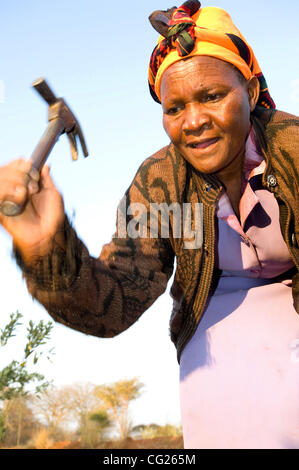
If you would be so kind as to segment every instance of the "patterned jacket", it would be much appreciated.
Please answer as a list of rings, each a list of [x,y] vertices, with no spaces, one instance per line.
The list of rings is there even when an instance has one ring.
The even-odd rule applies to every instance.
[[[180,237],[174,236],[174,216],[170,212],[170,226],[169,237],[162,236],[161,223],[156,238],[147,236],[134,238],[130,236],[121,237],[118,230],[109,244],[104,245],[99,258],[93,258],[66,219],[64,229],[66,240],[66,252],[53,241],[53,249],[49,256],[37,259],[33,266],[27,268],[16,249],[15,256],[26,280],[29,292],[40,302],[55,320],[74,329],[100,337],[112,337],[124,331],[142,315],[165,290],[176,260],[176,271],[170,292],[173,299],[173,308],[170,320],[170,336],[177,349],[178,362],[183,349],[194,333],[203,313],[207,299],[220,273],[214,266],[215,228],[216,206],[223,188],[216,176],[198,173],[177,151],[171,143],[142,163],[124,197],[126,207],[131,207],[132,203],[142,203],[149,215],[152,203],[169,205],[177,202],[181,209],[185,203],[191,204],[194,224],[195,204],[202,203],[202,245],[189,249],[183,232]],[[292,270],[279,277],[277,281],[292,277],[292,289],[295,309],[299,312],[299,206],[298,202],[299,118],[282,112],[257,108],[251,118],[266,164],[262,186],[274,194],[279,206],[281,231],[295,265]],[[125,212],[126,224],[132,223],[133,216]],[[145,221],[148,230],[150,217]]]

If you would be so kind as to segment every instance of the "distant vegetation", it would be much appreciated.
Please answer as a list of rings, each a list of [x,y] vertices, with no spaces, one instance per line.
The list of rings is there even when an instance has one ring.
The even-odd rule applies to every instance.
[[[131,404],[141,396],[144,387],[138,378],[122,380],[112,384],[97,385],[88,383],[78,383],[57,388],[47,381],[44,375],[34,370],[41,357],[50,360],[53,353],[47,346],[52,328],[52,322],[45,323],[42,321],[36,324],[29,320],[26,330],[26,338],[23,350],[23,356],[18,360],[14,359],[0,371],[0,448],[33,448],[37,449],[68,448],[183,448],[182,429],[169,424],[162,426],[156,424],[133,426],[130,415]],[[0,347],[4,347],[16,337],[19,329],[24,327],[21,321],[22,315],[18,312],[11,315],[9,321],[0,332]]]

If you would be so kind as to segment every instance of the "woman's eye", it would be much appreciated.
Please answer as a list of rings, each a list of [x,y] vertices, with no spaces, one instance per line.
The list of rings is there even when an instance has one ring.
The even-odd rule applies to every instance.
[[[221,98],[221,94],[219,93],[212,93],[214,94],[210,94],[206,95],[205,100],[206,101],[215,101],[220,99]]]
[[[212,101],[218,98],[220,96],[216,94],[209,94],[211,95],[207,95],[206,100],[208,101]]]
[[[166,113],[166,114],[170,115],[174,115],[178,113],[182,108],[182,106],[173,106],[169,108],[167,108]]]
[[[168,114],[176,114],[178,112],[178,108],[171,108],[168,110]]]

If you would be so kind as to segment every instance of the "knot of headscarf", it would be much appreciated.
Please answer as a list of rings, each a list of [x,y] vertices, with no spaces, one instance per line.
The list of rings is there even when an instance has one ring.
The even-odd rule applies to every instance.
[[[176,47],[178,54],[182,57],[189,55],[193,49],[195,44],[195,33],[194,29],[196,24],[191,17],[199,10],[201,5],[199,1],[195,0],[188,0],[180,7],[174,10],[172,17],[168,24],[168,32],[167,37],[164,41],[164,47]]]
[[[150,64],[149,71],[151,75],[149,82],[151,95],[160,104],[160,101],[155,92],[155,79],[160,66],[166,56],[167,56],[171,49],[175,48],[180,56],[184,57],[190,54],[194,47],[195,43],[195,23],[191,17],[200,9],[201,3],[197,0],[188,0],[178,8],[174,8],[169,10],[172,15],[167,25],[168,29],[165,37],[162,41],[158,43],[153,52],[150,59]]]
[[[211,7],[201,8],[201,3],[197,0],[188,0],[178,8],[174,7],[165,11],[156,11],[150,16],[150,20],[155,29],[162,35],[150,58],[148,78],[151,95],[156,102],[160,103],[159,88],[162,76],[167,67],[178,60],[197,55],[206,55],[218,58],[231,63],[239,69],[246,79],[256,76],[260,84],[260,96],[257,104],[266,108],[275,108],[275,104],[270,95],[266,81],[251,48],[234,24],[228,14],[222,9]]]

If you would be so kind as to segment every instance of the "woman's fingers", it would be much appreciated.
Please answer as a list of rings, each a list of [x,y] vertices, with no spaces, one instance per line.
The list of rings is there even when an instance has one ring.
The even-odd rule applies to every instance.
[[[2,168],[7,167],[8,167],[12,169],[15,169],[22,172],[27,173],[29,172],[32,166],[32,162],[23,158],[21,158],[13,160],[7,164]]]
[[[40,178],[40,174],[38,170],[37,170],[32,166],[29,172],[29,175],[31,179],[37,182],[38,182]]]
[[[48,165],[44,165],[44,166],[41,171],[40,176],[40,182],[42,187],[46,189],[56,189],[53,181],[50,174],[50,168]]]
[[[39,172],[32,167],[32,162],[24,159],[17,159],[1,167],[0,170],[0,204],[7,200],[22,205],[24,205],[28,199],[28,197],[38,192],[39,190],[39,184],[38,184],[40,177]]]
[[[0,192],[0,203],[7,200],[18,203],[22,203],[26,200],[27,196],[27,186],[26,182],[22,176],[17,174],[12,177],[3,173],[2,176],[0,172],[0,183],[1,187]]]

